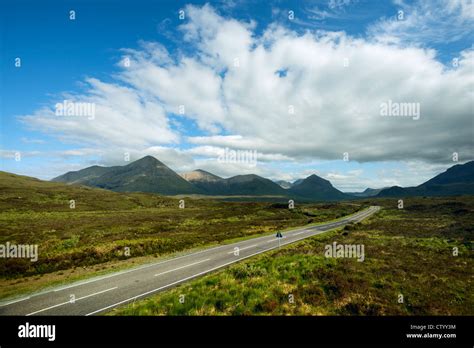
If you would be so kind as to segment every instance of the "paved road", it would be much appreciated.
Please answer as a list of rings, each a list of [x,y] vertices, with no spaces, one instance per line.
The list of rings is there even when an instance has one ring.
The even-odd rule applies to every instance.
[[[283,238],[278,239],[274,235],[254,238],[235,243],[211,248],[128,270],[90,279],[36,294],[13,301],[0,304],[0,315],[93,315],[105,312],[115,307],[156,293],[223,267],[258,254],[295,242],[316,235],[352,222],[360,221],[378,211],[379,207],[373,206],[368,209],[334,222],[282,232]]]

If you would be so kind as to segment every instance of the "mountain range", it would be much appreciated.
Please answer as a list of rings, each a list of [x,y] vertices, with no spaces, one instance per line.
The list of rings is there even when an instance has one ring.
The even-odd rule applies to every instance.
[[[198,194],[202,192],[199,189],[152,156],[146,156],[141,159],[124,166],[116,166],[108,167],[94,166],[73,172],[69,172],[51,180],[57,182],[62,182],[70,184],[79,184],[106,189],[118,192],[144,192],[157,193],[167,195],[174,195],[179,193],[186,194]]]
[[[106,189],[118,192],[148,192],[166,195],[193,194],[220,196],[280,196],[315,201],[328,201],[352,199],[368,197],[399,197],[420,195],[424,196],[474,194],[474,161],[461,165],[456,165],[419,186],[403,188],[398,186],[376,189],[369,188],[362,192],[344,193],[334,188],[330,182],[314,174],[304,179],[299,179],[292,183],[285,181],[275,182],[255,174],[239,175],[228,178],[223,178],[200,169],[180,175],[152,156],[147,156],[126,165],[107,167],[93,166],[77,171],[69,172],[53,179],[52,181],[70,184],[78,184]]]
[[[370,188],[365,189],[363,192],[346,192],[346,194],[347,194],[358,197],[371,197],[376,196],[383,190],[387,188],[388,187],[383,187],[385,188],[380,188],[376,189]]]
[[[151,156],[147,156],[124,166],[115,166],[109,167],[93,166],[77,171],[69,172],[51,180],[69,184],[77,184],[106,189],[119,192],[131,192],[135,191],[157,193],[166,195],[193,194],[220,196],[288,196],[301,198],[309,200],[331,200],[350,199],[352,196],[346,195],[332,186],[330,182],[314,175],[296,182],[289,188],[285,189],[271,180],[254,174],[239,175],[228,178],[223,178],[200,169],[179,175],[157,159]]]
[[[225,179],[205,171],[199,169],[189,173],[182,174],[182,176],[200,190],[202,193],[212,195],[265,195],[286,195],[286,191],[273,181],[254,174],[244,175],[239,175]]]
[[[465,194],[474,195],[474,161],[471,161],[464,164],[455,165],[449,168],[444,172],[438,175],[418,186],[404,188],[397,186],[384,189],[377,194],[377,197],[392,197],[415,196],[444,196],[467,195]]]

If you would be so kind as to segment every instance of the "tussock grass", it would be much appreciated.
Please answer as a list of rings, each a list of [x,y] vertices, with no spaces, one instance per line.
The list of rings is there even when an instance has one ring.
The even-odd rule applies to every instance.
[[[268,202],[226,202],[207,199],[185,199],[185,209],[178,209],[179,199],[144,193],[119,193],[98,189],[42,181],[0,171],[0,243],[27,244],[39,244],[39,258],[36,263],[25,259],[0,259],[0,279],[17,279],[71,269],[121,261],[131,258],[166,255],[190,249],[221,243],[231,239],[246,238],[277,230],[324,221],[353,213],[362,206],[344,203],[298,205],[294,210],[287,209],[287,205]],[[75,200],[75,209],[70,209],[70,199]],[[125,254],[125,248],[130,248],[130,257]]]
[[[377,204],[385,207],[382,211],[363,222],[305,240],[293,245],[259,256],[141,301],[113,310],[110,315],[473,315],[474,303],[473,287],[474,263],[472,249],[474,218],[474,197],[456,198],[412,198],[405,200],[405,210],[398,210],[396,200],[366,200],[366,204]],[[335,241],[340,244],[363,244],[365,248],[365,262],[358,262],[354,259],[337,259],[324,257],[324,246]],[[179,303],[180,294],[185,294],[185,304]],[[453,256],[453,247],[459,248],[459,256]],[[403,295],[403,303],[398,302],[399,293]],[[289,302],[292,295],[295,303]]]

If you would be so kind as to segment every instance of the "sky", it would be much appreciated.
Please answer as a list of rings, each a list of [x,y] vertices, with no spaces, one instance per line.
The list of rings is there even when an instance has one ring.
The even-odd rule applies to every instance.
[[[290,181],[316,174],[329,180],[337,188],[345,192],[392,186],[416,186],[455,164],[473,160],[474,116],[474,5],[472,0],[369,1],[359,0],[273,1],[110,1],[42,1],[2,1],[0,48],[0,166],[1,170],[48,180],[69,171],[93,165],[123,165],[147,155],[152,155],[179,173],[201,168],[223,177],[253,173],[273,179]],[[256,161],[235,160],[224,153],[256,154]]]

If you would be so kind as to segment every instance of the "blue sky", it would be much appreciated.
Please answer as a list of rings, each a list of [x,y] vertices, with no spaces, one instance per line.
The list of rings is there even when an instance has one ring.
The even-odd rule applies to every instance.
[[[124,165],[124,153],[129,153],[132,161],[150,153],[179,172],[202,168],[224,177],[252,172],[275,179],[293,180],[316,172],[344,191],[395,185],[416,185],[454,164],[451,155],[457,152],[461,163],[472,159],[473,111],[473,6],[471,1],[364,1],[342,0],[308,1],[217,1],[213,2],[161,1],[5,1],[1,15],[1,170],[47,179],[94,164]],[[380,117],[380,104],[387,101],[421,104],[421,119]],[[54,115],[56,105],[64,100],[95,104],[94,119]],[[255,150],[259,153],[257,167],[245,163],[221,163],[216,159],[225,147],[236,151]],[[21,58],[21,67],[15,67],[15,58]],[[75,20],[70,19],[70,10],[75,11]],[[179,105],[185,106],[184,115],[179,112]],[[132,63],[125,67],[125,58]],[[345,152],[350,160],[343,160]]]

